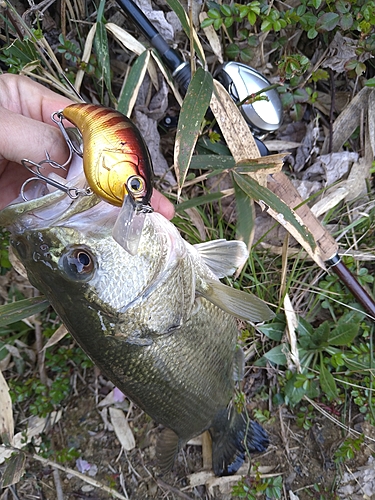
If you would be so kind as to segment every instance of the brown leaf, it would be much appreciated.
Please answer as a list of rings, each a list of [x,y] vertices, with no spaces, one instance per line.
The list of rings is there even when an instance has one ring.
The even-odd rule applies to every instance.
[[[0,371],[0,437],[3,443],[8,444],[13,444],[14,428],[14,424],[11,398],[9,392],[9,388],[3,375]]]

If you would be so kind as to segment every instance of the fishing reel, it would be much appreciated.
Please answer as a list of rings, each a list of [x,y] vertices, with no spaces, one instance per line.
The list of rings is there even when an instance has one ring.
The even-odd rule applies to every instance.
[[[170,47],[136,4],[131,0],[116,0],[124,12],[125,12],[158,52],[166,65],[169,69],[181,92],[184,96],[191,80],[190,64],[182,59],[178,52]],[[241,105],[240,109],[254,136],[262,156],[268,155],[268,150],[261,140],[264,135],[277,130],[281,125],[283,116],[281,100],[278,93],[274,88],[263,93],[268,98],[256,101],[250,104],[246,103]],[[240,104],[248,97],[271,85],[265,76],[249,66],[236,62],[229,62],[222,65],[213,75],[226,89],[236,104]],[[167,115],[162,122],[162,128],[173,128],[176,124],[177,120]]]

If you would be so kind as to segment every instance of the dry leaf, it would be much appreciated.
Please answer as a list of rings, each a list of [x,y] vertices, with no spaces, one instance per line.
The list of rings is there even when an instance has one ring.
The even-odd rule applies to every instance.
[[[45,350],[50,347],[56,344],[63,338],[68,334],[68,331],[64,325],[62,324],[54,333],[50,339],[47,342],[43,348],[43,350]]]
[[[361,123],[363,111],[369,111],[369,104],[370,96],[373,92],[373,89],[369,87],[363,87],[359,93],[352,99],[348,105],[337,118],[333,124],[332,145],[332,152],[336,152],[340,150],[344,144],[360,124]],[[328,135],[322,149],[322,153],[324,154],[328,153],[329,143]]]
[[[344,199],[348,194],[348,187],[343,183],[328,192],[326,196],[314,204],[311,210],[316,217],[318,217],[325,213],[334,207]]]
[[[204,32],[213,52],[217,57],[220,63],[223,64],[222,44],[215,30],[212,25],[203,29]],[[208,16],[206,12],[201,12],[199,15],[199,20],[201,24]]]
[[[349,192],[345,199],[346,201],[350,201],[354,199],[367,192],[367,185],[366,181],[370,176],[370,170],[373,163],[366,161],[366,158],[360,158],[359,161],[353,164],[348,178],[346,184],[348,188]]]
[[[299,500],[299,497],[296,495],[290,490],[289,493],[289,500]]]
[[[117,404],[115,403],[120,403],[122,408],[125,409],[124,406],[130,407],[128,402],[124,402],[124,400],[120,401],[119,400],[117,394],[116,394],[119,389],[115,387],[112,391],[110,391],[104,399],[98,403],[97,407],[102,407]],[[125,395],[124,398],[125,400]]]
[[[345,66],[347,62],[354,59],[363,62],[369,58],[373,57],[371,53],[362,51],[361,55],[358,55],[358,41],[351,38],[342,36],[338,30],[329,46],[329,57],[324,60],[321,65],[322,67],[329,68],[338,73],[345,72]]]
[[[126,31],[115,24],[110,22],[106,24],[106,28],[115,38],[119,42],[126,48],[137,55],[139,55],[147,49],[140,42]]]
[[[14,428],[14,424],[11,398],[9,392],[9,388],[5,379],[1,371],[0,374],[0,438],[4,443],[13,445]]]
[[[284,310],[286,318],[287,326],[286,330],[288,341],[290,345],[290,356],[293,366],[288,366],[288,369],[299,372],[301,371],[298,348],[297,347],[297,341],[296,330],[298,326],[298,322],[297,317],[291,302],[288,294],[286,294],[284,300]]]
[[[112,424],[116,435],[122,446],[125,450],[129,451],[135,448],[135,441],[133,433],[125,416],[123,410],[111,407],[109,409]]]
[[[368,134],[370,145],[371,143],[372,155],[374,158],[375,154],[375,101],[375,93],[371,92],[368,96],[368,121],[367,119],[368,125]]]
[[[57,412],[52,412],[48,417],[44,418],[36,417],[32,417],[26,421],[27,426],[24,427],[28,430],[17,433],[14,437],[12,446],[15,448],[21,449],[32,440],[32,438],[40,434],[45,431],[48,424],[53,425],[57,423],[60,419],[62,415],[62,411],[60,410]],[[1,445],[0,448],[0,465],[8,458],[12,455],[14,449]]]
[[[273,151],[288,151],[288,150],[297,148],[301,146],[301,143],[299,142],[290,141],[286,140],[271,140],[267,141],[263,141],[268,150],[272,152]]]
[[[212,95],[210,106],[217,122],[236,162],[248,159],[259,158],[260,154],[254,138],[244,118],[236,105],[226,90],[218,81],[214,80],[214,91]],[[265,181],[263,178],[262,185],[265,185]]]
[[[91,56],[93,43],[96,31],[97,24],[95,23],[91,28],[87,36],[82,57],[82,62],[88,64]],[[74,86],[78,93],[80,91],[81,86],[85,73],[86,72],[82,69],[78,69],[77,73]]]

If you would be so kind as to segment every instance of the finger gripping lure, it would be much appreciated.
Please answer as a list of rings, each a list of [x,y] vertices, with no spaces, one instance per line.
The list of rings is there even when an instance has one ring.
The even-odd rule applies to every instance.
[[[125,116],[117,111],[97,105],[80,103],[70,105],[63,110],[63,116],[79,129],[83,138],[83,167],[89,185],[96,194],[110,203],[117,206],[122,206],[125,198],[128,194],[133,204],[137,209],[148,205],[152,194],[153,174],[151,159],[145,142],[136,126]]]

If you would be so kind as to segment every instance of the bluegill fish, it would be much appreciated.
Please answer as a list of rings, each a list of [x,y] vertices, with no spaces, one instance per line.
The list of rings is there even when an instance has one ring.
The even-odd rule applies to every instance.
[[[238,332],[235,317],[256,322],[268,320],[274,315],[266,304],[257,297],[222,284],[218,278],[231,274],[249,256],[243,242],[219,240],[192,246],[183,239],[174,225],[158,213],[146,214],[137,254],[131,255],[112,238],[112,231],[120,209],[101,200],[95,195],[72,200],[63,191],[56,191],[40,198],[11,205],[0,212],[0,224],[11,231],[11,244],[27,271],[31,283],[47,297],[69,331],[88,355],[110,380],[156,421],[166,427],[159,440],[157,452],[162,470],[170,469],[177,453],[188,440],[206,430],[211,433],[213,446],[213,468],[216,475],[234,473],[242,463],[246,451],[264,451],[268,444],[267,434],[260,425],[250,420],[234,403],[236,381],[242,370],[243,356],[237,345]],[[79,187],[85,187],[85,177],[81,172],[71,183]]]

